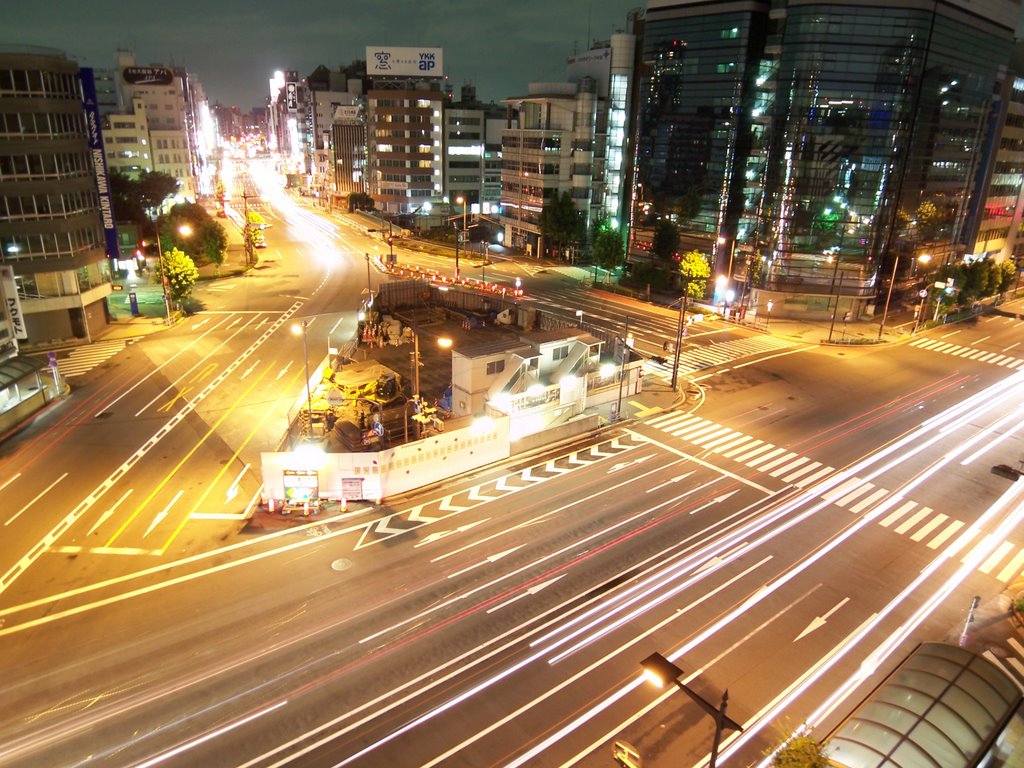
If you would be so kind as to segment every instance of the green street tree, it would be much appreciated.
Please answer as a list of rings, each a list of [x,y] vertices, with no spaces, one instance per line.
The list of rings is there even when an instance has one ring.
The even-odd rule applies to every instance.
[[[1002,293],[1010,289],[1013,285],[1017,276],[1017,269],[1015,265],[1012,261],[1007,260],[1002,262],[998,265],[997,272],[999,279],[997,290],[998,293]]]
[[[542,237],[548,246],[558,251],[569,245],[577,244],[583,239],[585,228],[583,218],[580,212],[576,209],[569,191],[565,191],[560,195],[554,196],[546,200],[539,218],[539,223]]]
[[[655,255],[666,261],[674,259],[679,247],[680,241],[678,229],[671,220],[664,218],[659,220],[655,226],[652,243],[652,249]]]
[[[227,236],[223,226],[210,215],[204,206],[193,203],[181,203],[172,207],[162,223],[163,241],[164,249],[167,250],[167,243],[193,254],[200,263],[223,264],[227,247]],[[192,232],[189,236],[181,234],[181,225],[188,225]]]
[[[595,239],[593,247],[593,260],[595,264],[604,268],[611,269],[621,264],[624,259],[624,249],[622,237],[620,231],[605,227],[599,230]]]
[[[179,304],[190,296],[198,278],[198,271],[192,258],[178,248],[172,248],[169,252],[165,251],[163,255],[163,274],[167,282],[168,294],[173,302]]]
[[[703,297],[707,289],[707,284],[711,274],[711,270],[707,256],[699,251],[693,250],[682,255],[679,266],[680,278],[688,297],[694,299],[699,299]]]

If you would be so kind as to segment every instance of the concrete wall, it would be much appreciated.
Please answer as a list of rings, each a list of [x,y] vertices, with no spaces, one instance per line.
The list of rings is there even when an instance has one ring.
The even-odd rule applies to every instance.
[[[261,457],[264,504],[270,499],[280,501],[285,497],[284,470],[317,470],[320,499],[339,500],[343,498],[375,501],[461,474],[506,458],[510,455],[507,417],[492,419],[486,429],[476,426],[444,433],[378,452],[356,453],[330,453],[311,452],[263,453]]]

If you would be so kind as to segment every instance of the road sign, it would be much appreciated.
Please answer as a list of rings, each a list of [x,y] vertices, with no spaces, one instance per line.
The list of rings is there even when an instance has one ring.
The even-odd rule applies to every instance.
[[[918,292],[919,297],[923,298],[927,297],[928,293],[927,289],[923,289]]]
[[[49,367],[56,369],[58,365],[56,352],[51,351],[47,353],[48,363]]]
[[[342,405],[344,401],[344,397],[342,391],[336,388],[332,388],[327,391],[325,398],[329,406],[336,407]]]

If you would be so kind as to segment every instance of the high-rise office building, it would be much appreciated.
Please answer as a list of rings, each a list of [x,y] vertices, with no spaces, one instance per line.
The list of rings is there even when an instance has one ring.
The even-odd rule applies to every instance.
[[[713,4],[691,0],[648,0],[642,58],[645,63],[637,154],[637,201],[639,209],[674,215],[684,228],[685,243],[714,254],[716,272],[732,279],[734,285],[757,282],[762,302],[773,299],[776,314],[822,314],[841,293],[843,312],[870,313],[897,257],[905,268],[922,248],[939,258],[955,258],[965,249],[965,221],[973,199],[982,194],[979,170],[1001,66],[1008,64],[1019,7],[1017,0],[992,0],[983,4],[959,0],[851,0],[832,2],[741,0]]]

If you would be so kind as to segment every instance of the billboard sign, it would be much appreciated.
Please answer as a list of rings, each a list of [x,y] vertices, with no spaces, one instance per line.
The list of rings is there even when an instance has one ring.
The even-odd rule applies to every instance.
[[[163,86],[170,85],[174,79],[173,71],[169,68],[165,67],[143,67],[133,66],[122,69],[122,77],[125,83],[130,85],[159,86]]]
[[[27,329],[23,312],[20,305],[13,267],[8,265],[2,265],[0,269],[0,294],[4,299],[7,312],[16,339],[24,341],[28,339]]]
[[[288,82],[285,84],[286,94],[286,108],[288,112],[293,113],[298,112],[298,105],[297,82]]]
[[[82,88],[83,106],[86,122],[88,147],[93,166],[94,179],[98,193],[101,218],[105,239],[107,258],[117,261],[121,258],[120,248],[113,208],[108,172],[95,84],[94,72],[92,68],[80,68],[79,75]]]
[[[382,47],[367,46],[366,51],[367,74],[371,76],[426,76],[441,77],[443,73],[443,48]]]

